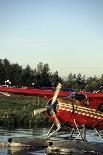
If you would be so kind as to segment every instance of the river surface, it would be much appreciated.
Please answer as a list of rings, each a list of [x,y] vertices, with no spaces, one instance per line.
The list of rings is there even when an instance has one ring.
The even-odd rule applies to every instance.
[[[0,143],[7,143],[8,139],[9,138],[14,137],[18,138],[22,137],[31,138],[36,138],[34,137],[41,138],[39,137],[45,138],[47,134],[48,130],[47,128],[43,128],[27,129],[20,129],[10,130],[6,130],[1,128],[0,131]],[[0,150],[0,155],[46,155],[46,149],[40,149],[42,148],[34,149],[35,148],[31,149],[21,150],[20,148],[20,150],[16,148],[16,149],[14,148],[12,149],[8,147],[4,148],[1,147]],[[87,138],[89,142],[101,143],[103,142],[101,138],[99,138],[95,132],[91,131],[88,130]],[[69,135],[68,134],[68,133],[63,131],[62,130],[59,134],[60,137],[58,138],[63,138]],[[67,154],[72,155],[76,154],[75,155],[79,154],[77,153],[71,153],[73,152]],[[54,139],[56,138],[55,136]]]

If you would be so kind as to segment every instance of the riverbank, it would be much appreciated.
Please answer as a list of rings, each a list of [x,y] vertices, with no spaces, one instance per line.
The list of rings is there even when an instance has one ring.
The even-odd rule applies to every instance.
[[[31,128],[36,126],[39,127],[45,127],[50,125],[51,123],[48,119],[47,115],[42,113],[35,116],[33,114],[33,110],[39,108],[45,107],[46,105],[46,100],[43,98],[31,96],[16,95],[6,96],[1,94],[0,97],[0,126],[7,128],[16,128],[20,127],[25,128]]]

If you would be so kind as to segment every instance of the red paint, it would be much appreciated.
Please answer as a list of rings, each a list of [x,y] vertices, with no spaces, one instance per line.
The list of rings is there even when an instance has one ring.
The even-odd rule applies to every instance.
[[[103,111],[100,112],[99,109],[100,106],[103,105],[103,93],[96,93],[96,94],[85,92],[80,92],[76,94],[82,94],[86,95],[86,99],[89,101],[89,105],[85,105],[85,101],[80,101],[80,107],[84,109],[84,111],[86,107],[87,108],[86,111],[87,111],[91,110],[91,114],[93,109],[97,110],[96,111],[93,117],[89,116],[83,115],[83,113],[79,113],[74,110],[74,112],[72,111],[68,111],[65,109],[58,108],[57,112],[56,114],[61,123],[69,123],[67,124],[71,127],[75,127],[74,119],[75,119],[77,124],[80,125],[84,125],[89,128],[93,129],[94,128],[99,129],[103,129]],[[44,97],[45,95],[48,99],[54,96],[54,91],[47,90],[35,89],[16,88],[9,87],[0,87],[0,92],[7,92],[11,94],[22,95],[40,96]],[[65,92],[60,92],[59,95],[59,97],[66,97],[71,93]],[[95,118],[96,114],[101,115],[101,117],[99,118]],[[52,116],[50,117],[49,115],[50,119],[54,120],[54,117]],[[78,107],[77,108],[78,110]],[[89,115],[89,112],[88,113]]]

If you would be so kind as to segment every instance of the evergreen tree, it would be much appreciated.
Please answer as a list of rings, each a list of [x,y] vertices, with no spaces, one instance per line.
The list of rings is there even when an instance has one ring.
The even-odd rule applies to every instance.
[[[55,72],[51,75],[51,80],[52,86],[56,87],[58,83],[62,83],[63,85],[63,79],[59,76],[57,71]]]
[[[39,62],[38,66],[37,64],[37,69],[35,69],[35,84],[38,88],[38,86],[43,87],[47,87],[51,86],[50,75],[51,75],[50,71],[49,66],[48,64],[44,64],[41,62]]]
[[[21,77],[21,84],[24,86],[31,86],[32,84],[32,82],[34,78],[34,73],[32,69],[31,69],[29,65],[27,65],[25,69],[22,70]]]
[[[4,60],[0,59],[0,84],[4,84],[5,78],[4,70],[3,61]]]
[[[11,84],[11,85],[16,86],[20,86],[21,84],[21,76],[22,70],[22,66],[19,66],[16,62],[15,64],[11,64],[10,76]]]

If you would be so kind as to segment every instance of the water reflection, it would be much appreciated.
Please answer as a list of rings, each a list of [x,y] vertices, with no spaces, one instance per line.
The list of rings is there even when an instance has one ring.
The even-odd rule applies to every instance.
[[[38,137],[38,138],[42,137],[42,138],[46,137],[46,135],[48,131],[48,129],[46,128],[42,128],[36,129],[38,128],[34,129],[36,128],[32,129],[22,129],[8,130],[0,129],[0,143],[7,143],[8,139],[9,138],[11,137],[18,138],[16,137],[21,138],[19,137],[31,138]],[[1,147],[0,150],[0,155],[42,155],[47,154],[46,151],[46,149],[38,148],[39,149],[35,148],[25,147],[24,148],[18,147]],[[87,138],[89,142],[102,143],[103,141],[92,131],[88,131],[88,133]],[[63,131],[58,134],[60,135],[56,137],[53,137],[55,141],[59,136],[59,139],[60,139],[64,138],[69,136],[70,135],[66,132]],[[85,152],[73,152],[71,149],[70,152],[67,152],[68,155],[72,155],[85,154]],[[66,148],[65,151],[65,153],[63,152],[59,154],[66,154]],[[94,153],[89,153],[92,154]]]

